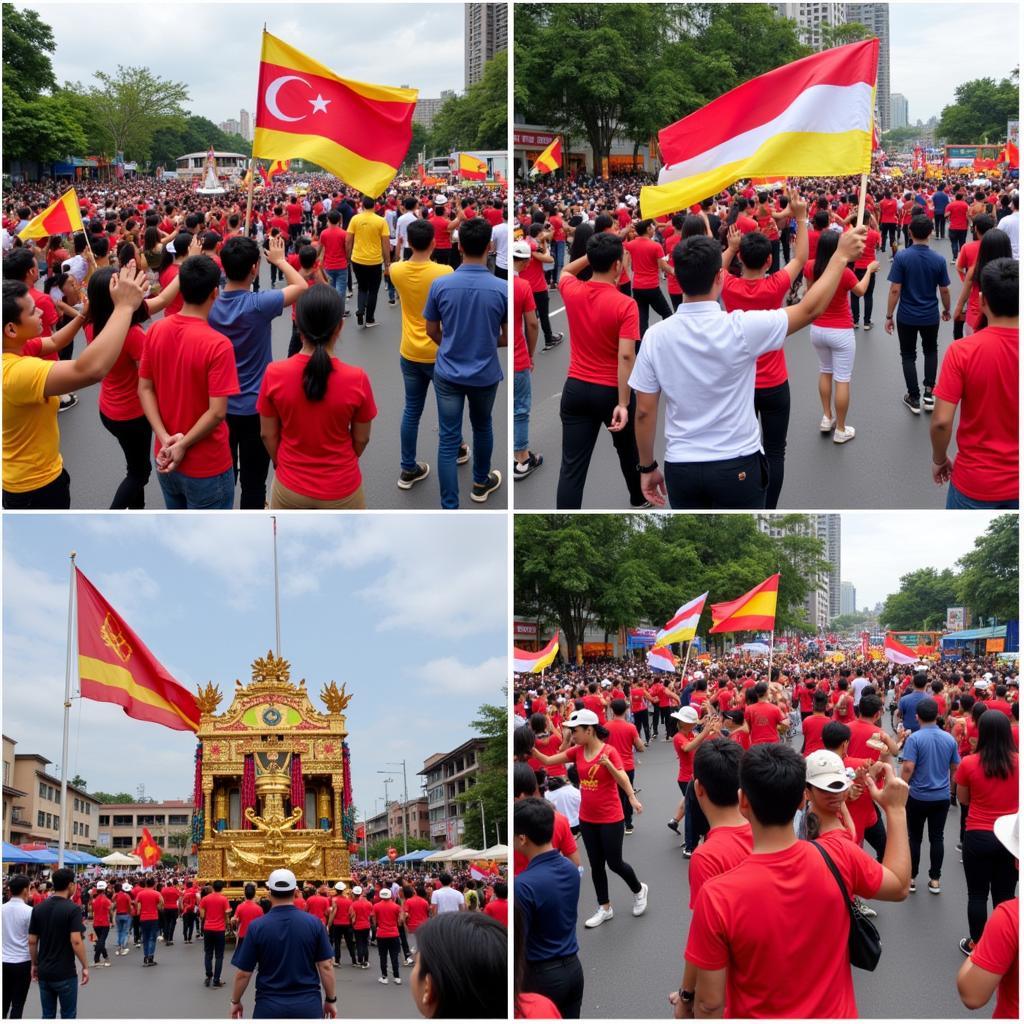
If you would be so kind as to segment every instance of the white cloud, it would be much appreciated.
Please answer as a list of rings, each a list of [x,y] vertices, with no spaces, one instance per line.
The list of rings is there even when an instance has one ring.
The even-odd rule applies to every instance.
[[[431,693],[439,692],[494,701],[507,680],[507,659],[503,657],[491,657],[475,665],[467,664],[452,656],[447,656],[426,662],[416,670],[415,675],[428,684]]]

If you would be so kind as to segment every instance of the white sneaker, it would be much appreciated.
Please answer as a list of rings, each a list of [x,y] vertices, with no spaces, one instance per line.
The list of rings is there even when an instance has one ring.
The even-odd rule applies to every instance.
[[[387,985],[388,983],[388,978],[386,977],[382,977],[379,979],[379,983],[383,985]]]
[[[640,892],[634,896],[633,916],[641,916],[645,911],[647,907],[648,893],[649,889],[647,883],[642,883]]]
[[[821,433],[827,433],[834,429],[836,420],[830,417],[823,415],[819,425],[819,429]]]
[[[410,956],[406,958],[404,962],[406,966],[410,966],[414,964],[414,958]]]
[[[833,441],[837,444],[843,444],[851,440],[855,437],[855,429],[851,426],[848,425],[843,431],[836,429],[833,435]]]
[[[612,908],[605,909],[599,906],[595,914],[586,920],[585,927],[590,928],[596,927],[613,918],[614,914]]]
[[[394,984],[399,985],[403,984],[400,977],[396,977],[395,979],[394,977]]]

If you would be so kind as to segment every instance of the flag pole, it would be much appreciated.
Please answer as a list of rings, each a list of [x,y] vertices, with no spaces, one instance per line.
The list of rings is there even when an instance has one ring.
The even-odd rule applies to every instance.
[[[772,670],[774,647],[774,626],[773,626],[770,637],[770,646],[768,670],[768,684],[770,685],[772,680],[771,676]]]
[[[75,567],[76,551],[71,551],[69,558],[69,594],[64,709],[61,766],[61,826],[59,830],[58,853],[58,868],[64,868],[65,837],[67,826],[67,791],[68,777],[67,768],[69,737],[69,719],[71,706],[71,684],[73,657],[75,591]]]
[[[251,221],[252,210],[255,179],[255,159],[253,155],[254,143],[253,139],[250,149],[249,172],[249,182],[246,209],[244,231],[245,237],[248,237]],[[266,24],[264,21],[262,32],[264,36],[266,33]],[[253,136],[255,133],[255,128],[253,125]]]
[[[271,516],[273,528],[274,583],[275,605],[275,625],[276,655],[280,659],[280,607],[279,584],[278,562],[277,545],[277,516]]]
[[[685,679],[685,675],[692,647],[692,638],[688,643],[685,657],[683,667],[681,671],[681,681]]]

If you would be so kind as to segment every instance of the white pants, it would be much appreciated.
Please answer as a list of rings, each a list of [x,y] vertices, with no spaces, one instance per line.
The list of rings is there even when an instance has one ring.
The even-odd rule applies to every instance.
[[[810,330],[810,340],[818,356],[820,374],[832,374],[835,383],[849,383],[852,377],[856,348],[855,334],[853,328],[838,328],[822,327],[812,324]]]

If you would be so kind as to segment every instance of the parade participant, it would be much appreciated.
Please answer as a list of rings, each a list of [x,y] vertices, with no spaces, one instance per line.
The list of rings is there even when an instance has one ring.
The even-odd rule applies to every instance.
[[[947,204],[946,209],[952,255],[952,263],[956,261],[961,247],[966,243],[969,225],[969,208],[964,198],[964,193],[958,189],[954,194],[953,200]]]
[[[347,251],[347,234],[341,226],[341,213],[337,210],[331,210],[326,214],[328,226],[320,232],[316,240],[318,256],[330,284],[338,293],[344,307],[349,275]],[[342,316],[349,315],[347,309]]]
[[[929,697],[926,688],[928,681],[927,671],[919,670],[914,673],[912,681],[913,690],[899,699],[898,712],[903,728],[910,733],[915,732],[921,727],[916,715],[916,709],[920,702]]]
[[[446,872],[441,872],[438,877],[440,885],[434,889],[430,899],[430,913],[431,917],[444,914],[464,911],[466,907],[465,897],[462,892],[452,886],[452,876]]]
[[[21,1019],[32,980],[32,959],[29,948],[29,925],[32,914],[32,907],[29,900],[30,886],[29,878],[22,874],[13,874],[7,882],[8,898],[0,911],[2,916],[2,1013],[4,1019]]]
[[[512,321],[514,370],[513,417],[513,450],[515,462],[513,472],[514,479],[524,479],[543,463],[543,456],[529,451],[529,420],[532,402],[532,371],[539,330],[536,301],[530,285],[523,275],[531,260],[530,247],[524,239],[513,243],[512,250],[514,274],[513,281],[513,317]]]
[[[134,908],[134,903],[132,895],[132,886],[126,882],[119,887],[114,899],[115,921],[117,928],[117,949],[115,955],[122,956],[128,955],[129,932],[131,927]]]
[[[76,1017],[79,985],[75,964],[76,958],[81,966],[81,987],[89,983],[89,972],[84,941],[84,928],[81,908],[69,899],[75,882],[73,872],[66,868],[58,868],[51,876],[53,890],[51,896],[32,910],[28,927],[28,938],[32,979],[38,982],[42,1019],[56,1019],[59,1002],[61,1019]]]
[[[693,805],[695,801],[692,791],[693,763],[695,753],[704,741],[716,733],[710,726],[697,732],[696,727],[699,717],[697,710],[690,705],[672,713],[670,717],[680,723],[679,730],[671,738],[679,764],[677,782],[682,795],[675,815],[667,823],[668,827],[678,834],[680,821],[685,820],[683,857],[689,859],[696,848],[700,835],[707,832],[707,822],[698,806],[695,814]]]
[[[382,276],[389,275],[391,258],[390,231],[386,221],[374,212],[375,201],[372,197],[364,195],[361,200],[362,210],[350,220],[346,228],[345,248],[347,260],[351,265],[358,285],[356,318],[359,326],[368,328],[376,326],[375,312]]]
[[[337,1017],[335,984],[332,968],[332,952],[326,930],[318,919],[295,909],[294,900],[297,884],[294,874],[288,869],[278,869],[270,873],[267,884],[272,905],[269,913],[250,922],[245,943],[235,951],[231,964],[238,969],[233,984],[230,1012],[232,1020],[244,1017],[243,997],[254,972],[256,976],[253,1016],[257,1018],[333,1018]]]
[[[230,919],[231,927],[236,931],[236,955],[241,949],[251,922],[263,916],[263,908],[255,901],[256,891],[255,883],[246,883],[244,890],[244,899],[236,908]]]
[[[493,887],[494,895],[482,909],[484,914],[492,918],[507,929],[508,921],[507,884],[503,881],[496,881]]]
[[[415,936],[418,929],[430,916],[430,905],[427,899],[426,889],[421,883],[414,887],[409,885],[403,887],[403,896],[406,919],[405,927],[412,947],[415,950]],[[406,965],[411,967],[411,957],[407,957]]]
[[[639,683],[633,683],[630,687],[630,709],[633,721],[638,733],[642,731],[644,735],[644,743],[650,743],[651,733],[648,706],[649,695],[645,687]]]
[[[328,927],[334,952],[334,966],[341,966],[341,944],[343,940],[348,951],[352,967],[358,967],[355,944],[351,921],[352,900],[343,881],[338,881],[335,885],[336,894],[332,898],[328,918]]]
[[[202,897],[198,905],[199,917],[202,923],[204,945],[205,987],[221,988],[225,983],[220,979],[224,956],[227,917],[230,913],[230,903],[222,892],[225,883],[222,879],[214,880],[212,892]]]
[[[380,984],[388,984],[387,961],[390,956],[394,984],[401,984],[399,969],[399,928],[405,921],[404,911],[393,897],[390,887],[385,886],[379,889],[380,902],[374,904],[374,912],[378,950],[381,971]]]
[[[641,340],[649,325],[649,316],[652,308],[663,321],[673,313],[661,290],[661,273],[670,273],[670,268],[665,256],[663,247],[654,240],[656,224],[654,220],[642,220],[635,225],[636,237],[624,243],[624,248],[629,254],[632,267],[632,296],[638,307]]]
[[[112,904],[106,894],[107,882],[101,880],[96,884],[97,894],[91,901],[90,905],[93,927],[96,936],[94,946],[94,966],[102,966],[106,968],[110,967],[110,959],[106,947],[106,941],[110,931],[111,921],[110,916]]]
[[[816,751],[825,748],[822,739],[822,733],[824,729],[832,719],[828,714],[828,695],[820,691],[814,691],[812,695],[813,711],[808,717],[804,718],[801,724],[801,729],[803,737],[801,753],[806,757]]]
[[[139,910],[139,917],[142,935],[143,966],[155,966],[155,949],[160,921],[160,913],[164,907],[164,901],[160,893],[154,886],[154,879],[150,874],[144,880],[136,899]]]
[[[166,947],[174,944],[174,934],[181,906],[182,893],[173,880],[169,880],[160,890],[160,894],[163,900],[161,919],[163,934],[163,940]]]
[[[1013,212],[999,219],[999,228],[1004,231],[1010,239],[1012,255],[1015,260],[1019,260],[1019,192],[1015,189],[1010,198],[1010,203]]]
[[[184,888],[181,904],[182,910],[183,942],[190,945],[193,940],[193,936],[197,918],[197,905],[199,897],[199,890],[194,880],[190,880]]]
[[[545,267],[554,265],[554,258],[548,250],[547,242],[550,234],[542,223],[535,223],[530,225],[524,241],[531,251],[529,260],[522,272],[523,279],[530,285],[540,329],[544,337],[543,351],[549,351],[558,346],[565,336],[561,333],[556,334],[550,329],[548,283],[545,277]]]
[[[373,905],[364,895],[362,887],[357,885],[352,888],[353,902],[350,911],[350,918],[352,925],[356,949],[356,957],[358,966],[362,969],[368,969],[368,951]]]
[[[623,768],[632,786],[635,778],[635,768],[634,751],[642,753],[646,749],[644,742],[640,740],[638,732],[634,724],[626,720],[628,705],[624,699],[616,698],[608,704],[613,716],[607,720],[606,725],[609,734],[608,743],[619,753]],[[626,836],[633,834],[633,810],[625,791],[619,788],[619,796],[624,816],[624,828]]]

